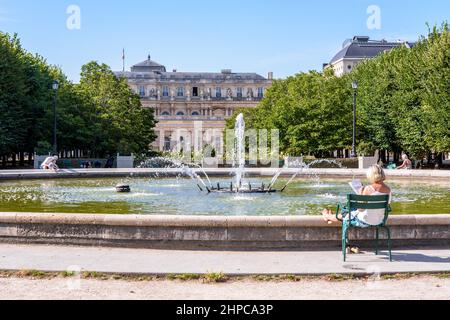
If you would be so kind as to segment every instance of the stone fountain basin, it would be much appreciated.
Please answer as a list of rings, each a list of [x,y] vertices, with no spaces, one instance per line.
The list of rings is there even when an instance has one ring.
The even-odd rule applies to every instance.
[[[0,213],[0,242],[12,243],[68,244],[75,245],[181,249],[199,248],[222,249],[263,249],[280,248],[300,250],[305,249],[339,249],[341,242],[341,227],[337,225],[329,225],[320,217],[276,217],[172,216],[73,214],[23,213]],[[391,228],[394,247],[445,246],[450,245],[450,215],[416,215],[392,216],[388,222]],[[374,233],[373,229],[359,229],[352,231],[350,238],[353,244],[365,247],[373,244]],[[385,249],[386,242],[382,241],[381,248]],[[385,240],[385,233],[380,236]]]

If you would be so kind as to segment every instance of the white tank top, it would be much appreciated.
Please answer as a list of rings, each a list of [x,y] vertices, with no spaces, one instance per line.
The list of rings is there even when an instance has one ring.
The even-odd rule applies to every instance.
[[[358,212],[357,215],[359,220],[369,225],[373,225],[374,226],[379,225],[383,222],[385,215],[385,209],[369,209],[367,210]],[[387,195],[387,194],[376,191],[371,185],[370,187],[374,192],[370,195],[374,196],[381,195]],[[392,193],[390,193],[389,196],[389,203],[391,203],[392,199]]]

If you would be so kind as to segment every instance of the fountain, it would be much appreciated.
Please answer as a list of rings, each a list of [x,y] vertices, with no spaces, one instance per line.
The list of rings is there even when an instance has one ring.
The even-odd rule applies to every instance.
[[[302,162],[296,164],[299,168],[283,188],[279,189],[274,188],[276,182],[287,167],[280,168],[276,173],[269,184],[267,186],[262,182],[252,183],[245,180],[246,173],[245,168],[246,161],[245,158],[245,132],[246,126],[243,114],[239,114],[236,119],[235,128],[235,137],[233,151],[233,173],[234,179],[228,183],[222,185],[219,183],[213,184],[202,166],[192,163],[186,163],[174,156],[170,158],[161,157],[150,159],[141,164],[140,168],[162,166],[166,168],[177,168],[181,169],[182,174],[190,177],[196,184],[200,191],[210,193],[231,193],[244,194],[283,193],[299,174],[304,172],[314,166],[325,162],[336,166],[342,169],[342,165],[336,161],[324,159],[314,161],[309,164]],[[208,183],[207,185],[202,177],[192,167],[200,169]]]
[[[233,181],[227,186],[222,186],[218,183],[210,189],[208,187],[208,193],[242,193],[246,194],[267,193],[274,193],[279,191],[272,188],[273,184],[272,182],[267,189],[263,182],[253,185],[249,182],[245,184],[245,128],[246,128],[243,114],[241,113],[236,117],[235,132],[235,138],[233,152],[233,167],[234,183]]]

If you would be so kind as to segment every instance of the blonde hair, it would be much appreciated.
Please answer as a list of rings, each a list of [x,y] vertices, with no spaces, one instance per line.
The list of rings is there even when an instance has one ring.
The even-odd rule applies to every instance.
[[[374,165],[370,167],[367,172],[367,179],[368,179],[370,183],[382,182],[386,180],[386,176],[384,171],[382,167],[378,165]]]

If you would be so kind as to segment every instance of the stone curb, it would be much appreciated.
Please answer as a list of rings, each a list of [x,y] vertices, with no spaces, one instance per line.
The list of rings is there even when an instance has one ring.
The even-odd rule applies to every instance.
[[[182,169],[64,169],[57,173],[38,170],[0,170],[0,180],[40,179],[77,178],[91,178],[114,177],[150,177],[159,174],[172,176],[182,174]],[[386,174],[388,178],[403,179],[414,179],[418,178],[425,179],[450,179],[450,170],[408,170],[402,171],[386,170]],[[351,169],[311,169],[303,174],[311,174],[326,177],[349,178],[357,177],[364,178],[367,170]],[[245,170],[248,176],[272,177],[279,169],[265,168],[249,168]],[[218,169],[204,169],[207,174],[211,176],[228,176],[233,170],[228,168],[220,168]],[[281,176],[291,176],[298,171],[296,169],[285,169]],[[196,171],[201,174],[201,170]],[[302,172],[298,177],[302,177]]]
[[[56,224],[79,225],[121,226],[134,227],[188,227],[231,228],[245,227],[258,228],[314,227],[327,228],[336,228],[341,226],[329,225],[319,216],[295,216],[263,217],[241,216],[232,217],[228,216],[180,216],[158,215],[125,215],[103,214],[65,214],[43,213],[0,213],[0,223],[9,224],[19,223],[22,224]],[[450,225],[450,214],[434,215],[423,215],[411,215],[391,216],[388,223],[392,226],[445,226]]]

